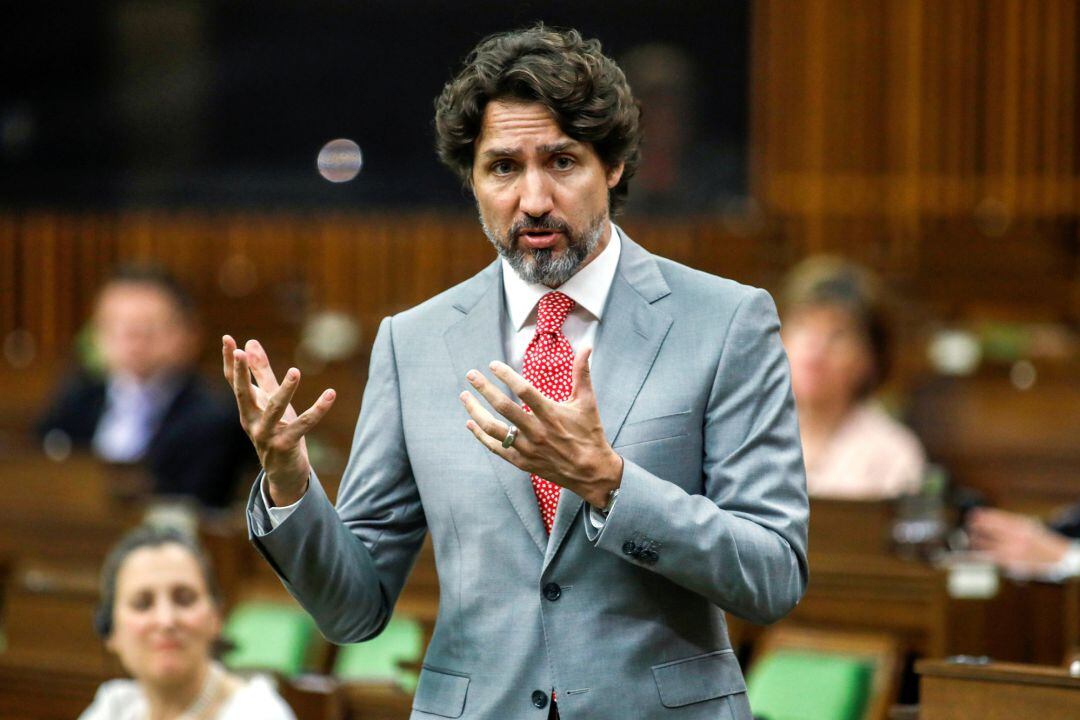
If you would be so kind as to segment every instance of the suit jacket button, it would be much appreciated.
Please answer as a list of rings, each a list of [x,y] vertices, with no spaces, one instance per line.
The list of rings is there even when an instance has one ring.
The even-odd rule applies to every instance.
[[[638,546],[632,541],[627,540],[623,545],[622,548],[623,553],[629,556],[636,556],[639,550]]]
[[[542,709],[548,705],[548,699],[546,693],[540,690],[534,690],[531,697],[532,703],[537,709]]]
[[[641,555],[641,559],[648,564],[654,564],[658,561],[659,557],[658,553],[654,550],[645,550]]]
[[[543,594],[546,599],[553,602],[559,600],[561,596],[561,589],[559,585],[553,582],[545,585],[543,589]]]

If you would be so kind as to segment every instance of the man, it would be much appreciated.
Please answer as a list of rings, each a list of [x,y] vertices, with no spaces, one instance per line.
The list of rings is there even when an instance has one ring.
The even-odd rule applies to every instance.
[[[288,406],[300,376],[290,368],[279,387],[262,347],[250,340],[242,351],[226,335],[223,364],[266,472],[252,491],[248,515],[253,541],[331,641],[356,642],[375,636],[385,625],[426,532],[432,535],[440,584],[440,614],[416,691],[412,718],[751,718],[741,671],[729,645],[723,609],[762,623],[780,618],[794,606],[805,589],[807,503],[796,419],[775,310],[767,294],[651,256],[610,222],[610,211],[621,206],[638,158],[639,112],[619,67],[575,31],[557,32],[539,26],[486,39],[436,102],[439,156],[462,176],[475,195],[483,228],[502,258],[468,281],[383,322],[373,347],[370,373],[350,460],[334,510],[311,469],[302,437],[334,403],[330,389],[299,417]]]
[[[191,497],[206,507],[223,507],[233,500],[238,478],[254,459],[231,405],[208,390],[194,368],[198,342],[191,298],[171,276],[155,268],[131,266],[117,270],[99,292],[93,317],[93,344],[100,358],[100,371],[81,371],[67,380],[36,428],[43,439],[51,433],[63,433],[73,446],[87,449],[107,462],[142,465],[148,473],[154,494]]]

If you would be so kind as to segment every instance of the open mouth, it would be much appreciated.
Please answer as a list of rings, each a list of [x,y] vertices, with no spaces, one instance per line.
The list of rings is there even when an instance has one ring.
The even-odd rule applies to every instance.
[[[519,239],[528,247],[534,249],[541,249],[553,247],[562,235],[562,232],[553,230],[526,230],[519,233]]]

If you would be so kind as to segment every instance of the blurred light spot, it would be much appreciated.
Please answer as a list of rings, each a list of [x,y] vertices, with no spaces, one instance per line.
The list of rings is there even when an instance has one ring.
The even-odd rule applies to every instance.
[[[1012,219],[1010,210],[1002,201],[989,197],[982,200],[974,211],[974,221],[980,232],[989,237],[1000,237],[1004,235],[1010,226]]]
[[[34,336],[28,331],[24,329],[17,329],[12,331],[4,338],[3,347],[4,356],[11,366],[17,368],[24,368],[29,366],[33,361],[36,355],[36,342]]]
[[[362,164],[362,154],[358,145],[350,139],[335,139],[324,145],[318,155],[317,164],[319,172],[326,180],[336,183],[348,182],[355,178],[360,171]]]
[[[257,269],[253,261],[246,255],[238,253],[231,256],[224,261],[219,269],[218,280],[222,292],[231,297],[241,297],[246,296],[253,292],[257,286],[258,280]]]
[[[62,462],[68,459],[71,453],[72,447],[72,443],[69,435],[63,431],[58,429],[54,429],[47,432],[43,439],[43,452],[49,459],[55,462]]]
[[[944,375],[959,376],[970,375],[978,367],[982,354],[981,348],[978,338],[972,333],[964,330],[940,330],[932,337],[927,350],[928,359],[936,371]]]
[[[1031,389],[1035,384],[1037,380],[1037,371],[1033,363],[1027,360],[1019,360],[1013,364],[1010,370],[1010,380],[1017,389],[1024,391]]]
[[[301,350],[306,357],[324,363],[339,361],[349,358],[356,352],[361,338],[361,330],[359,324],[350,316],[341,312],[327,311],[314,314],[304,325],[302,329]]]

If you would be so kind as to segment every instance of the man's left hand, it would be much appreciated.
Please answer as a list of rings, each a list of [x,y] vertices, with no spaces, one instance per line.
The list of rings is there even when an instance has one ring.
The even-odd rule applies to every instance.
[[[573,390],[569,399],[559,404],[544,396],[524,378],[502,362],[491,362],[491,371],[528,406],[531,413],[515,402],[475,369],[466,374],[468,381],[507,422],[497,419],[469,392],[463,392],[460,397],[471,418],[465,425],[485,447],[517,467],[567,488],[594,506],[605,507],[610,491],[619,487],[624,461],[607,443],[590,377],[589,360],[592,350],[584,350],[575,357],[573,372]],[[502,442],[508,435],[510,423],[518,428],[519,434],[511,446],[505,449]]]

